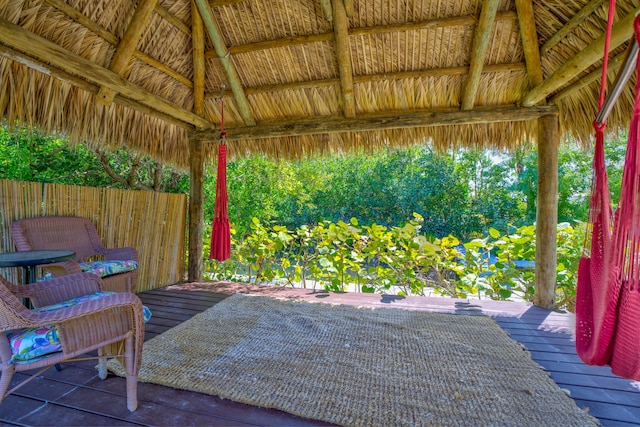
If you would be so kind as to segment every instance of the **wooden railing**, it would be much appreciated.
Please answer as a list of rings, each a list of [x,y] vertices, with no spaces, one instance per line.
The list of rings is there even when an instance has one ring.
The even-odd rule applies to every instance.
[[[125,190],[0,180],[0,252],[16,251],[8,228],[14,220],[30,217],[56,215],[85,217],[94,222],[105,247],[133,246],[138,250],[139,258],[138,292],[162,287],[184,280],[186,252],[185,246],[187,205],[186,195],[143,191]],[[15,284],[21,282],[21,273],[14,268],[0,268],[0,273]]]

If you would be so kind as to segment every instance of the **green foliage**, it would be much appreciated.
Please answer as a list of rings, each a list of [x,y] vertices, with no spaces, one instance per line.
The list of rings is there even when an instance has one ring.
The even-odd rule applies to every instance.
[[[462,245],[457,238],[450,236],[440,239],[426,237],[421,231],[424,220],[418,213],[402,226],[390,227],[374,224],[362,227],[357,219],[351,218],[349,222],[340,221],[334,222],[324,221],[312,227],[304,226],[291,230],[283,226],[266,226],[254,217],[251,227],[252,233],[240,241],[233,239],[232,259],[221,263],[209,263],[211,278],[219,280],[245,280],[256,283],[267,283],[287,286],[312,287],[320,286],[327,290],[342,292],[349,290],[383,293],[391,291],[399,295],[426,295],[432,293],[464,298],[473,295],[483,298],[506,300],[518,299],[532,300],[534,292],[534,273],[531,267],[521,268],[516,261],[533,261],[535,257],[535,225],[524,226],[507,235],[491,228],[487,236],[470,240]],[[558,225],[558,275],[557,290],[558,300],[564,304],[575,295],[575,275],[585,228],[563,223]]]
[[[60,184],[131,189],[133,183],[150,187],[154,186],[158,164],[148,157],[136,156],[125,149],[109,152],[108,157],[108,165],[111,173],[118,176],[121,180],[117,180],[107,172],[97,153],[82,144],[72,145],[62,137],[45,135],[37,130],[21,127],[11,130],[5,125],[0,127],[0,178],[21,181],[33,181]],[[161,170],[158,190],[177,193],[188,192],[189,178],[187,173],[179,173],[171,168],[163,167]]]

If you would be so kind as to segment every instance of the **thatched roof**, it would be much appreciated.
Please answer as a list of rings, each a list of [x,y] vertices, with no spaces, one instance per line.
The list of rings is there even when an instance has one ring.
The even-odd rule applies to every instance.
[[[440,148],[464,145],[511,149],[525,140],[535,140],[538,116],[559,113],[561,131],[585,141],[592,136],[602,61],[602,37],[606,23],[608,1],[593,0],[194,0],[140,0],[0,0],[0,115],[10,123],[27,122],[48,131],[64,132],[70,139],[106,147],[127,146],[182,167],[189,165],[189,138],[206,139],[205,158],[213,156],[219,131],[223,98],[230,156],[262,151],[281,158],[356,148],[373,149],[433,141]],[[611,54],[614,69],[620,64],[632,37],[633,0],[619,0]],[[609,120],[609,129],[627,125],[632,111],[633,87],[628,85]]]

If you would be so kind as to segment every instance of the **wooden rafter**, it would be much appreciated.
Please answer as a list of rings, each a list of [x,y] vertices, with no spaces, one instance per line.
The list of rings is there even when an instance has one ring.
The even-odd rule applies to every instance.
[[[602,66],[581,78],[573,84],[563,89],[554,95],[549,100],[549,104],[556,104],[568,96],[588,86],[602,77]],[[614,75],[624,62],[626,58],[626,53],[622,53],[608,61],[608,75]]]
[[[351,118],[356,116],[355,100],[353,94],[353,79],[350,46],[348,35],[348,23],[344,5],[341,0],[332,0],[333,10],[333,23],[336,45],[336,51],[340,80],[342,99],[343,112],[346,117]]]
[[[528,108],[520,108],[513,106],[497,108],[479,108],[469,111],[461,111],[457,109],[439,110],[418,110],[360,115],[356,118],[332,117],[323,116],[318,118],[286,122],[262,123],[255,126],[233,127],[227,129],[226,141],[244,140],[330,133],[351,132],[435,126],[524,121],[535,119],[545,115],[557,115],[557,108],[553,106],[539,106]],[[217,141],[218,136],[212,131],[195,131],[192,136],[212,143]]]
[[[473,15],[464,15],[466,16],[438,18],[423,21],[400,24],[385,25],[366,27],[349,28],[348,32],[350,36],[356,36],[373,35],[394,32],[408,32],[431,28],[431,29],[453,27],[469,25],[475,25],[477,21],[477,17]],[[301,44],[313,43],[327,41],[333,41],[336,35],[332,32],[288,37],[279,39],[269,40],[228,47],[229,52],[234,55],[237,54],[270,49]],[[516,13],[512,11],[503,11],[496,14],[495,20],[515,20],[517,17]],[[207,58],[213,58],[218,55],[213,51],[207,51],[205,54]],[[326,0],[328,4],[330,0]]]
[[[246,0],[209,0],[208,2],[211,7],[218,7],[231,5],[246,2]]]
[[[534,12],[532,0],[516,0],[515,2],[518,18],[526,65],[531,87],[539,85],[543,80],[543,76],[539,49],[539,45],[536,28]]]
[[[42,61],[33,58],[23,53],[6,46],[0,44],[0,55],[35,70],[43,73],[94,95],[98,94],[100,86],[87,81]],[[167,123],[189,130],[193,130],[193,125],[188,122],[177,119],[170,115],[161,112],[149,106],[145,105],[120,95],[115,95],[114,102],[116,103],[148,115],[151,115]]]
[[[560,30],[544,43],[540,50],[540,55],[543,55],[553,48],[559,41],[563,39],[584,20],[592,14],[594,10],[603,4],[607,0],[592,0],[570,19]]]
[[[603,34],[570,60],[565,63],[543,82],[535,87],[524,96],[522,100],[522,106],[529,107],[537,104],[569,81],[577,76],[590,66],[602,59],[606,34]],[[633,22],[635,18],[635,14],[640,8],[637,8],[619,21],[613,26],[610,45],[612,50],[614,49],[629,39],[633,33]]]
[[[331,0],[320,0],[320,3],[326,20],[330,22],[334,21],[333,20],[333,12],[331,2]]]
[[[160,112],[180,121],[193,125],[199,128],[208,129],[215,127],[212,123],[136,85],[113,72],[58,45],[32,33],[15,24],[0,18],[0,43],[17,51],[35,58],[39,58],[44,62],[66,73],[79,77],[93,84],[106,87],[154,111]]]
[[[351,18],[353,15],[354,10],[353,5],[353,0],[344,0],[344,6],[345,12],[347,17]]]
[[[174,15],[166,9],[160,5],[156,4],[154,10],[158,15],[162,17],[171,24],[177,28],[182,32],[187,35],[191,35],[191,29],[187,25]]]
[[[118,37],[108,31],[98,24],[94,22],[62,0],[44,0],[49,4],[72,19],[102,38],[112,45],[117,46],[120,42]],[[156,68],[180,82],[189,87],[193,85],[192,81],[176,71],[157,60],[142,52],[136,49],[133,54],[136,58],[150,66]],[[156,5],[154,10],[166,19],[170,16],[170,23],[177,25],[174,21],[181,22],[162,7]],[[186,25],[182,24],[181,30],[187,29],[189,36],[191,31]]]
[[[205,63],[204,52],[205,48],[204,29],[202,20],[194,3],[192,2],[191,14],[192,20],[192,34],[193,56],[194,77],[193,80],[194,106],[194,112],[203,118],[205,113],[204,107],[205,95]]]
[[[125,77],[127,72],[129,63],[136,49],[136,46],[151,17],[158,0],[140,0],[122,39],[119,44],[112,58],[109,69],[120,76]],[[113,89],[106,87],[102,87],[96,99],[107,105],[111,104],[115,95]]]
[[[464,67],[449,67],[388,73],[354,76],[353,79],[354,84],[366,83],[379,81],[398,80],[416,78],[463,75],[468,74],[469,70],[468,66]],[[336,86],[340,84],[340,78],[325,79],[306,81],[250,87],[245,88],[245,94],[250,95],[272,92],[303,89]],[[484,66],[482,73],[508,72],[525,71],[526,69],[525,64],[521,62],[516,63],[492,64]],[[205,97],[210,98],[219,96],[219,94],[208,93]]]
[[[487,52],[493,31],[495,18],[500,0],[485,0],[483,4],[478,24],[477,24],[473,42],[469,72],[462,99],[462,110],[469,110],[473,108]]]
[[[206,31],[214,46],[229,83],[231,91],[234,97],[237,108],[243,120],[246,125],[255,125],[255,121],[251,112],[249,104],[237,71],[230,59],[230,54],[216,23],[210,6],[208,0],[194,0],[203,21]]]

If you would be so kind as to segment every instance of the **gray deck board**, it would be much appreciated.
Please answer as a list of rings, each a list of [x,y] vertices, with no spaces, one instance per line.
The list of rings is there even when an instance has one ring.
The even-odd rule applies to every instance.
[[[576,354],[572,332],[574,319],[570,313],[553,312],[523,303],[457,300],[440,298],[401,297],[364,294],[335,294],[311,290],[298,290],[227,283],[197,283],[146,292],[138,295],[154,314],[145,332],[148,339],[200,313],[233,293],[248,292],[269,295],[283,295],[315,301],[463,314],[481,314],[490,316],[516,341],[528,350],[531,356],[561,388],[567,390],[578,405],[600,420],[604,426],[640,426],[640,384],[614,376],[607,367],[586,366]],[[321,422],[303,419],[275,410],[254,407],[220,399],[216,397],[150,384],[138,383],[140,408],[132,414],[126,410],[124,379],[110,376],[106,381],[99,380],[94,368],[95,360],[65,363],[63,371],[49,370],[0,404],[0,425],[148,425],[200,425],[215,426],[284,425],[309,426],[326,425]]]

